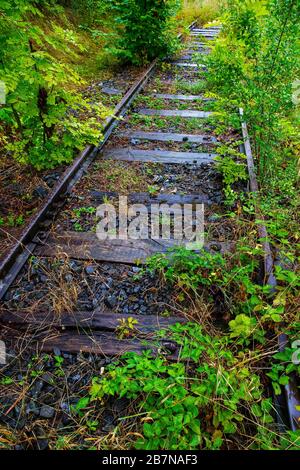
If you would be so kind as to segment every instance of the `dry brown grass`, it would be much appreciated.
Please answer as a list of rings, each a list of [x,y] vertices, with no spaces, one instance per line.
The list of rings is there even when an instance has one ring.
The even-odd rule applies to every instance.
[[[220,0],[183,0],[183,7],[178,17],[183,21],[186,26],[196,20],[199,25],[203,25],[214,20],[218,17],[220,5]]]

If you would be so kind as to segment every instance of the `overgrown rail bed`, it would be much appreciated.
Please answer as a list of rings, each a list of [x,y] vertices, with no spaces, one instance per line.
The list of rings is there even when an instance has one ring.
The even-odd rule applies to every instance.
[[[7,437],[13,439],[11,429],[15,429],[19,448],[28,446],[26,432],[36,437],[30,445],[45,449],[55,441],[57,446],[109,448],[184,449],[234,449],[268,445],[268,435],[291,446],[292,438],[280,432],[290,427],[286,398],[274,401],[270,378],[263,371],[271,371],[273,383],[277,383],[276,370],[269,363],[278,347],[272,328],[266,335],[267,347],[262,346],[263,330],[244,311],[232,317],[237,305],[244,301],[249,311],[252,307],[242,283],[249,274],[249,288],[267,304],[269,265],[253,261],[251,267],[245,260],[254,253],[266,258],[266,246],[258,239],[252,214],[242,218],[232,216],[246,198],[248,189],[255,193],[255,182],[245,130],[222,121],[215,98],[201,95],[201,83],[206,81],[206,67],[201,65],[202,53],[207,54],[221,27],[200,28],[194,25],[183,51],[175,59],[153,64],[140,82],[133,87],[119,108],[122,119],[114,131],[107,126],[107,145],[90,152],[84,164],[84,172],[78,163],[79,174],[66,197],[64,193],[76,171],[71,172],[59,190],[41,226],[35,225],[25,239],[25,250],[15,264],[7,263],[8,271],[2,285],[1,336],[7,344],[9,363],[3,370],[1,386],[6,392],[1,419],[7,426]],[[118,210],[120,195],[127,195],[129,204],[135,204],[139,215],[158,204],[176,204],[174,224],[177,216],[182,221],[184,203],[191,212],[197,204],[204,204],[205,237],[204,250],[187,250],[174,239],[99,240],[95,232],[99,220],[98,205],[107,204]],[[300,414],[293,408],[293,430]],[[147,218],[146,231],[149,236],[152,227]],[[230,341],[222,334],[230,329]],[[49,423],[58,430],[48,432]],[[122,224],[118,216],[117,228]],[[248,158],[246,166],[244,150]]]

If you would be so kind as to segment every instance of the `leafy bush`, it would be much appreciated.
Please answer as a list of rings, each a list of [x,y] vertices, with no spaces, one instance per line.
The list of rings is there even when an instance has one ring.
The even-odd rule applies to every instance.
[[[213,254],[203,251],[200,255],[184,248],[170,249],[168,254],[161,253],[154,255],[147,260],[147,269],[153,272],[158,272],[168,281],[184,289],[190,290],[196,293],[201,286],[208,286],[219,282],[225,265],[225,259],[219,254]]]
[[[140,356],[134,353],[127,353],[116,363],[109,366],[106,374],[99,378],[95,376],[90,391],[90,396],[85,405],[92,404],[96,400],[102,402],[108,396],[125,397],[138,405],[140,419],[138,432],[143,435],[135,443],[136,448],[149,450],[156,449],[180,450],[199,449],[220,449],[228,436],[232,440],[239,435],[249,435],[249,431],[255,436],[256,430],[250,423],[257,423],[257,426],[266,426],[274,421],[271,415],[272,405],[270,399],[262,397],[262,389],[259,376],[251,372],[249,367],[244,364],[243,356],[233,353],[225,337],[212,337],[204,333],[199,325],[191,323],[187,325],[177,325],[171,328],[170,338],[180,346],[180,359],[174,363],[169,363],[163,356],[153,357],[149,351]],[[165,331],[160,333],[164,337],[169,333]]]
[[[116,46],[110,49],[110,50],[123,60],[136,64],[153,59],[158,56],[163,56],[173,48],[176,39],[171,37],[170,22],[181,2],[177,0],[113,0],[108,3],[114,16],[114,21],[116,25],[119,36]]]
[[[289,115],[294,106],[292,100],[292,84],[299,69],[299,43],[297,39],[300,27],[299,23],[300,5],[296,0],[269,0],[263,3],[250,0],[230,0],[225,8],[224,21],[224,35],[218,40],[213,52],[207,59],[210,69],[208,79],[212,89],[226,98],[237,100],[245,109],[245,116],[250,128],[254,143],[254,148],[259,166],[259,171],[262,177],[272,173],[274,169],[273,160],[276,153],[281,136],[281,120]]]
[[[95,106],[91,105],[72,89],[83,83],[71,67],[55,58],[55,54],[50,54],[50,50],[58,51],[63,49],[74,55],[73,46],[81,47],[73,36],[67,37],[65,34],[62,42],[48,34],[44,33],[42,29],[30,21],[30,16],[43,17],[43,13],[34,6],[34,2],[24,2],[20,0],[8,0],[0,6],[1,23],[0,28],[0,80],[4,81],[7,93],[6,102],[0,109],[0,118],[3,125],[11,127],[10,138],[6,140],[5,147],[18,161],[31,164],[38,169],[50,168],[62,163],[71,161],[74,155],[74,150],[83,148],[87,143],[96,144],[101,136],[101,122],[108,114],[107,110],[100,105]],[[84,110],[85,120],[80,118]]]
[[[166,253],[156,254],[147,260],[146,265],[150,272],[158,272],[163,279],[180,289],[184,295],[188,294],[198,299],[204,288],[208,297],[215,296],[218,291],[224,300],[224,306],[232,318],[240,314],[239,321],[231,324],[235,331],[238,331],[238,322],[243,331],[240,337],[244,342],[248,344],[248,337],[260,342],[263,337],[262,324],[274,328],[276,324],[280,326],[285,317],[287,311],[292,310],[291,317],[286,316],[287,324],[293,317],[293,297],[297,298],[297,293],[299,289],[299,276],[291,270],[286,270],[276,267],[276,275],[279,282],[278,292],[275,298],[270,300],[271,287],[267,285],[263,286],[257,281],[257,273],[260,263],[262,252],[261,247],[248,245],[246,240],[242,239],[236,247],[235,253],[225,257],[217,253],[212,254],[204,250],[198,254],[184,248],[175,248]],[[258,320],[253,322],[250,318],[255,316]],[[252,324],[249,329],[248,322]]]

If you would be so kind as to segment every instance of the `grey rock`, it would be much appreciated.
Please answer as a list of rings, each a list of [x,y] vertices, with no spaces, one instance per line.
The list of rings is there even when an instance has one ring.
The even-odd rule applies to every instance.
[[[69,378],[74,382],[78,382],[77,381],[81,380],[81,376],[80,374],[76,374],[73,376]]]
[[[42,186],[38,186],[38,187],[34,189],[33,194],[33,195],[42,199],[46,197],[48,195],[48,191]]]
[[[72,270],[72,271],[76,272],[80,272],[82,271],[82,267],[80,263],[77,261],[71,260],[69,264],[69,265]]]
[[[140,142],[140,140],[138,139],[131,139],[130,141],[131,145],[138,145]]]
[[[115,426],[114,427],[114,422],[115,420],[113,415],[111,414],[105,413],[103,417],[103,420],[104,424],[102,428],[102,431],[105,432],[110,432],[114,430]]]
[[[37,439],[36,445],[38,450],[42,450],[41,451],[48,449],[48,440],[46,439]]]
[[[132,270],[135,274],[136,273],[140,272],[141,268],[134,266],[133,268],[132,266]]]
[[[106,298],[108,299],[105,299],[105,303],[111,308],[115,307],[117,303],[117,299],[115,295],[111,295]]]
[[[102,92],[108,95],[117,95],[121,94],[120,90],[119,90],[116,88],[105,86],[102,87]]]
[[[73,277],[72,274],[69,273],[65,275],[65,278],[66,282],[71,283],[73,281]]]
[[[41,379],[34,384],[34,385],[31,390],[31,396],[33,397],[37,397],[40,393],[44,385],[44,383]]]
[[[38,299],[42,299],[45,295],[44,292],[35,292],[35,299],[40,300]]]
[[[95,273],[96,271],[96,267],[91,265],[89,265],[85,267],[85,271],[87,274],[91,274],[90,275]]]
[[[22,292],[18,290],[16,291],[15,291],[12,297],[12,300],[19,300],[21,298],[22,294]]]
[[[61,410],[66,413],[69,413],[70,411],[70,407],[68,403],[62,402],[60,405]]]
[[[54,408],[51,407],[47,405],[43,405],[40,410],[40,417],[43,418],[50,419],[54,416],[55,412]]]
[[[40,412],[40,410],[37,406],[33,400],[31,400],[28,405],[26,409],[26,414],[32,414],[38,416]]]
[[[54,380],[53,379],[52,375],[49,373],[45,373],[41,378],[45,383],[52,384]]]
[[[25,450],[24,446],[22,444],[18,444],[14,446],[14,450],[18,451],[22,451]]]
[[[54,355],[57,356],[61,356],[61,350],[59,348],[55,347],[54,346],[53,351]]]
[[[214,214],[212,215],[207,218],[208,222],[216,222],[220,220],[220,217],[216,214]]]

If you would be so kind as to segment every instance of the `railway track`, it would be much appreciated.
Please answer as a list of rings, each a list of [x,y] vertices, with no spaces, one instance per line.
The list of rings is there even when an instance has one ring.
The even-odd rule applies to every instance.
[[[181,55],[162,64],[155,60],[141,78],[122,99],[104,128],[104,138],[98,148],[88,147],[65,173],[51,195],[1,265],[0,298],[2,302],[0,321],[3,327],[3,340],[11,336],[15,341],[25,333],[32,343],[43,351],[61,350],[68,353],[86,352],[106,357],[114,357],[126,351],[165,350],[168,357],[176,360],[179,352],[176,344],[168,341],[152,342],[151,335],[155,330],[186,320],[178,311],[173,292],[163,290],[155,296],[149,293],[160,289],[152,280],[145,280],[146,285],[143,291],[134,279],[148,256],[166,251],[179,243],[175,237],[147,237],[153,228],[148,219],[148,209],[156,208],[156,220],[160,220],[159,204],[174,205],[174,219],[183,220],[183,208],[194,216],[195,207],[204,205],[209,228],[204,247],[208,252],[229,253],[233,251],[237,240],[231,233],[230,224],[222,212],[222,183],[214,167],[221,139],[217,138],[209,121],[211,100],[194,91],[200,78],[205,81],[205,68],[195,61],[195,52],[209,53],[209,43],[219,33],[219,28],[200,29],[192,25],[189,38]],[[133,190],[127,193],[127,202],[138,207],[138,214],[145,214],[147,236],[136,239],[127,238],[100,240],[95,230],[95,214],[99,205],[106,204],[120,208],[119,193],[109,188],[95,188],[95,181],[89,181],[89,176],[114,166],[129,179],[127,186],[132,184]],[[242,122],[242,131],[248,166],[250,190],[254,192],[258,189],[246,124]],[[284,401],[287,405],[291,429],[295,429],[299,414],[295,408],[297,388],[291,385],[286,386]],[[269,244],[264,242],[264,280],[276,289],[276,280],[273,274],[273,260]],[[129,317],[137,322],[139,333],[135,338],[121,339],[117,332],[121,322],[127,322]],[[259,228],[259,237],[266,239],[266,229],[263,224]],[[116,228],[123,226],[118,215]],[[191,218],[191,226],[195,225],[195,218]],[[143,180],[136,182],[136,174]],[[286,338],[281,337],[281,346]]]

